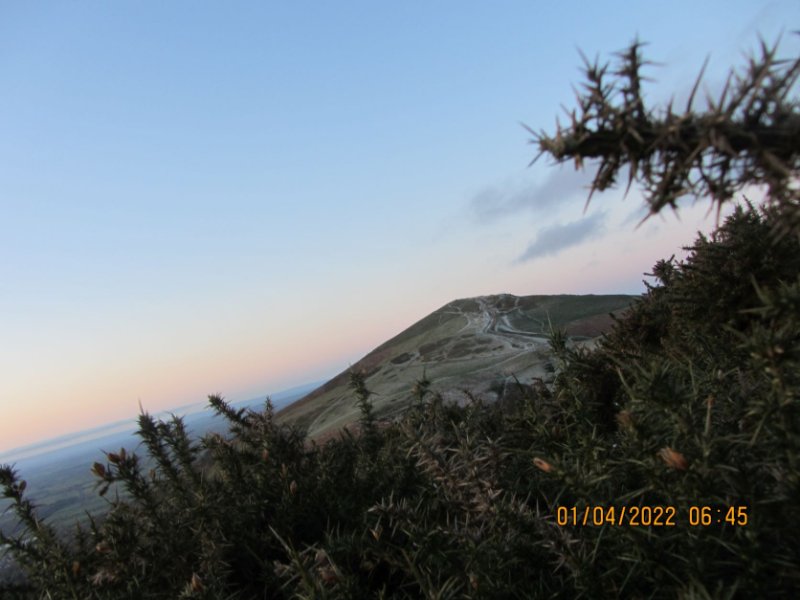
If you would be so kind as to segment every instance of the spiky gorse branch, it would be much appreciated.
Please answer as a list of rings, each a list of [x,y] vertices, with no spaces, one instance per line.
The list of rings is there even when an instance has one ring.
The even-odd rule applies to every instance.
[[[557,124],[555,135],[530,130],[540,151],[533,162],[543,154],[550,154],[558,163],[573,159],[577,168],[582,168],[584,159],[600,159],[590,192],[607,190],[618,182],[621,168],[628,166],[628,189],[634,181],[642,182],[651,216],[668,206],[674,209],[681,196],[708,197],[719,207],[748,185],[766,185],[770,200],[787,217],[786,230],[800,234],[800,191],[797,186],[800,163],[800,108],[796,86],[800,72],[800,59],[778,59],[777,54],[778,42],[771,47],[762,41],[759,55],[750,57],[746,69],[732,69],[718,100],[707,94],[705,111],[695,110],[695,98],[702,82],[705,65],[698,76],[683,110],[675,110],[672,100],[664,109],[647,108],[644,101],[642,68],[651,63],[642,59],[642,42],[634,41],[627,50],[617,54],[617,64],[591,62],[584,56],[585,81],[576,93],[578,108],[569,112],[569,125]]]
[[[192,441],[180,417],[160,422],[143,412],[138,431],[146,457],[120,449],[92,466],[101,494],[114,487],[107,514],[68,542],[42,520],[13,467],[0,464],[0,494],[21,525],[21,534],[0,533],[0,555],[4,545],[28,575],[20,598],[118,599],[415,598],[799,597],[800,540],[788,526],[800,520],[800,236],[770,237],[781,217],[777,209],[739,206],[710,237],[700,235],[685,260],[659,260],[652,272],[658,279],[594,348],[580,348],[555,330],[550,342],[559,364],[552,388],[519,385],[520,397],[487,404],[469,392],[466,404],[445,402],[423,374],[398,421],[379,427],[364,376],[354,372],[351,382],[361,413],[361,431],[346,431],[322,445],[308,441],[303,430],[279,423],[269,402],[263,412],[234,408],[217,395],[209,397],[210,406],[227,421],[228,432]],[[604,95],[609,108],[584,124],[584,142],[572,140],[577,151],[603,150],[602,161],[616,169],[632,156],[671,151],[624,132],[625,148],[602,147],[603,135],[623,114],[640,137],[658,117],[643,107],[637,65],[617,88],[622,103],[613,109],[608,99],[618,93],[600,87],[586,108],[599,111]],[[679,511],[673,526],[635,526],[617,521],[584,526],[558,522],[558,508],[625,507],[670,506]],[[691,507],[741,507],[751,516],[746,525],[695,526],[686,518]],[[744,98],[734,115],[757,113]],[[636,46],[624,60],[641,65]],[[754,132],[749,147],[758,149],[763,140]],[[0,580],[0,597],[13,596]],[[680,132],[694,116],[674,126]],[[790,151],[776,160],[797,159]]]

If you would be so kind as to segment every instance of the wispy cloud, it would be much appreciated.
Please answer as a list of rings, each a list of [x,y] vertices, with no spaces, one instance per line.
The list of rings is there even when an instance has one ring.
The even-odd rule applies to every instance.
[[[552,169],[544,181],[534,184],[508,183],[484,188],[473,197],[470,203],[471,209],[477,219],[483,222],[524,211],[545,212],[555,207],[578,199],[583,200],[588,196],[588,187],[592,180],[592,170],[575,171],[568,165]]]
[[[584,218],[562,225],[555,225],[541,229],[535,240],[531,242],[523,254],[515,260],[517,264],[534,260],[540,257],[554,255],[568,248],[579,244],[587,240],[595,238],[602,234],[606,218],[606,212],[599,212]]]

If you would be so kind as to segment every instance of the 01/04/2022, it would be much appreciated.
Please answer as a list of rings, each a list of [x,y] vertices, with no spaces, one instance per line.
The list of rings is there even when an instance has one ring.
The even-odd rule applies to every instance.
[[[595,506],[575,507],[559,506],[556,510],[556,521],[559,526],[597,526],[610,525],[614,526],[673,527],[678,525],[681,514],[675,506],[644,505],[642,506]],[[690,506],[686,514],[690,526],[708,526],[717,525],[744,526],[748,524],[748,506],[703,506]]]

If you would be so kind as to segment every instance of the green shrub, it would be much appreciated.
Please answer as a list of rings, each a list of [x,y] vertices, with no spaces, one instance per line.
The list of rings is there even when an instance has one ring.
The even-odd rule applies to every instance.
[[[554,385],[519,386],[512,401],[488,403],[468,394],[464,406],[448,404],[424,380],[415,385],[413,406],[395,423],[382,423],[374,412],[364,377],[354,373],[351,380],[361,414],[360,426],[318,447],[301,430],[276,422],[269,401],[263,412],[236,410],[214,395],[209,404],[229,423],[229,433],[190,440],[180,418],[160,422],[143,413],[138,422],[147,460],[123,449],[93,465],[100,493],[110,499],[106,518],[80,526],[71,544],[60,541],[26,498],[26,486],[10,466],[0,468],[0,484],[22,526],[21,534],[0,536],[25,572],[28,585],[12,590],[16,598],[409,598],[652,597],[677,598],[790,597],[800,592],[800,541],[795,534],[800,512],[800,237],[785,217],[792,212],[793,192],[773,169],[766,180],[777,195],[765,210],[742,205],[709,237],[699,236],[685,261],[662,260],[652,269],[656,280],[594,350],[574,349],[562,332],[553,332],[551,343],[557,365]],[[612,161],[646,160],[646,148],[618,153],[606,134],[592,138],[589,121],[575,121],[571,146],[575,154],[605,151]],[[673,526],[635,526],[619,521],[621,509],[674,506]],[[558,522],[593,507],[616,508],[615,520],[587,526]],[[619,117],[644,123],[648,114],[627,90]],[[770,77],[755,69],[758,86],[780,78],[779,67],[797,74],[797,63],[776,67],[767,51]],[[672,194],[674,155],[662,186],[651,166],[644,179]],[[780,162],[797,177],[797,147],[781,147]],[[794,123],[797,104],[779,109],[775,123]],[[636,50],[634,46],[619,72],[631,81]],[[741,79],[737,98],[762,97]],[[654,210],[672,201],[669,195],[651,202]],[[706,525],[690,525],[690,516],[715,521]],[[759,136],[759,146],[741,152],[767,152]],[[597,186],[609,184],[608,165]]]

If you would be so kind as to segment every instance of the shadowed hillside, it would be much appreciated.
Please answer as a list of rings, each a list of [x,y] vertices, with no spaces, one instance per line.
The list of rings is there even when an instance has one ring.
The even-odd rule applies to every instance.
[[[410,392],[414,383],[425,375],[434,383],[433,389],[454,400],[464,399],[463,389],[490,399],[496,399],[515,378],[524,384],[536,379],[547,381],[552,377],[551,351],[546,338],[552,328],[564,329],[574,344],[585,345],[609,328],[613,321],[610,315],[625,310],[636,297],[627,295],[588,295],[518,296],[502,294],[453,301],[430,314],[371,352],[351,368],[364,374],[377,415],[386,419],[397,415],[407,408],[413,397]],[[349,369],[277,414],[279,420],[306,428],[311,437],[325,437],[358,419],[359,411],[349,387]]]

